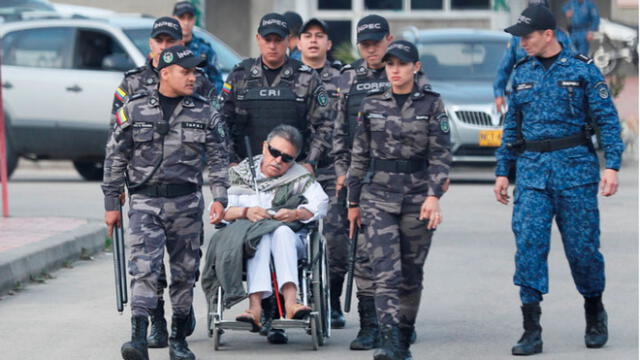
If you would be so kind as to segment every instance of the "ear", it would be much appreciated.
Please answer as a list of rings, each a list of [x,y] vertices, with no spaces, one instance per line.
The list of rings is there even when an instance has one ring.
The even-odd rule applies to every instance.
[[[256,43],[259,45],[261,37],[259,34],[256,34]]]
[[[390,43],[394,40],[394,36],[391,34],[387,34],[386,37],[387,41]]]
[[[330,51],[332,48],[332,41],[330,40],[328,40],[328,46],[327,51]]]
[[[422,65],[420,61],[416,61],[414,65],[414,73],[416,73],[420,70]]]

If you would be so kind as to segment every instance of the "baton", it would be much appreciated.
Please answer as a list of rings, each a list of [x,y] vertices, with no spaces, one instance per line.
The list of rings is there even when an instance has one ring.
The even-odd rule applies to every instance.
[[[116,291],[116,300],[117,310],[119,313],[123,313],[124,306],[128,301],[127,287],[126,272],[124,236],[124,228],[122,218],[122,206],[120,206],[120,227],[116,223],[113,241],[113,251],[114,271]]]
[[[344,303],[344,312],[350,312],[351,306],[351,302],[353,286],[353,280],[357,249],[357,241],[359,233],[359,228],[356,224],[351,242],[349,251],[350,257],[349,265],[347,275],[347,281],[345,298]]]

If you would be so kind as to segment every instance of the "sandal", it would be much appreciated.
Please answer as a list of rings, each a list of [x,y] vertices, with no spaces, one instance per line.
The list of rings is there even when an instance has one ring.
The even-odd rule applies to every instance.
[[[311,313],[312,309],[309,307],[302,304],[296,304],[289,307],[291,308],[286,310],[287,319],[290,319],[301,320],[307,317]]]
[[[236,317],[236,321],[250,323],[252,326],[252,330],[251,328],[250,332],[259,332],[262,326],[259,320],[260,316],[253,313],[249,310],[246,310],[245,312],[241,314]]]

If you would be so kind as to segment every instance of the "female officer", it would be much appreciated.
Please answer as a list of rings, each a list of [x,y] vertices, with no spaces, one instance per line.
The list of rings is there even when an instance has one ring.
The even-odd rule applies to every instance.
[[[422,292],[423,267],[430,245],[433,232],[442,219],[438,198],[446,191],[451,158],[448,120],[441,97],[427,86],[419,87],[414,81],[414,76],[421,66],[416,46],[400,39],[390,45],[383,59],[391,87],[370,92],[363,102],[358,119],[359,123],[352,149],[352,161],[348,173],[350,234],[356,226],[363,227],[376,284],[375,302],[382,341],[381,347],[374,352],[374,360],[411,359],[409,347]]]

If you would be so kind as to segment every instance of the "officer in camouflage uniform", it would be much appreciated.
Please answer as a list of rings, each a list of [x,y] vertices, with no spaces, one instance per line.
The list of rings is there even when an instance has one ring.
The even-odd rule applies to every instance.
[[[252,154],[261,153],[263,141],[274,127],[281,124],[291,125],[300,131],[305,141],[304,146],[298,160],[309,170],[313,172],[324,154],[328,150],[332,129],[330,114],[329,97],[318,74],[310,67],[286,56],[289,32],[286,20],[282,15],[275,13],[268,13],[261,18],[256,39],[261,53],[260,57],[247,59],[239,63],[229,75],[224,85],[220,96],[221,112],[231,134],[229,144],[232,162],[238,162],[246,157],[244,137],[249,137]],[[268,340],[273,343],[284,343],[288,341],[283,331],[271,331],[268,336]],[[265,315],[272,316],[275,307],[264,302],[263,307]],[[264,330],[270,330],[270,320],[264,319]]]
[[[383,59],[386,63],[385,70],[391,84],[390,88],[372,90],[363,101],[353,145],[351,164],[348,174],[350,233],[355,226],[363,226],[367,251],[374,278],[375,304],[381,337],[380,346],[373,355],[376,360],[402,360],[411,359],[409,348],[421,297],[424,264],[428,253],[433,232],[441,220],[439,200],[446,190],[451,159],[449,125],[444,105],[439,95],[425,86],[419,86],[413,76],[421,67],[417,48],[409,41],[399,40],[390,45]]]
[[[116,114],[128,97],[140,93],[151,93],[157,90],[159,81],[159,74],[157,69],[160,53],[165,49],[172,46],[179,45],[182,38],[182,32],[180,24],[176,19],[169,17],[161,17],[154,22],[149,42],[151,56],[147,64],[127,72],[120,86],[115,90],[112,109],[111,122],[112,126],[116,120]],[[166,321],[164,315],[164,303],[163,296],[164,290],[167,286],[166,272],[163,263],[161,269],[161,274],[158,280],[158,303],[151,315],[151,329],[148,341],[149,348],[163,348],[168,346],[168,334]],[[203,72],[202,68],[197,68],[194,92],[211,100],[215,94],[215,90]],[[191,335],[195,328],[195,317],[193,310],[190,312],[191,324],[187,336]]]
[[[158,88],[159,76],[157,68],[158,64],[159,54],[165,49],[169,47],[181,44],[182,36],[182,31],[179,23],[176,19],[169,17],[161,17],[156,20],[153,25],[149,41],[151,55],[146,64],[126,72],[122,81],[114,93],[114,97],[112,109],[111,124],[115,121],[115,114],[126,101],[127,97],[142,92],[151,92]],[[195,92],[196,93],[207,98],[214,98],[216,93],[212,84],[205,75],[202,69],[197,69],[196,77]]]
[[[197,56],[199,56],[206,60],[202,68],[203,72],[215,88],[215,94],[219,94],[223,84],[222,74],[217,63],[217,55],[211,44],[196,35],[193,31],[196,21],[196,10],[191,1],[179,1],[174,5],[173,16],[181,23],[183,41],[185,46],[191,50]]]
[[[599,250],[599,216],[597,204],[598,182],[602,196],[611,196],[616,192],[618,183],[617,174],[623,149],[618,118],[608,87],[601,73],[588,57],[571,53],[559,44],[554,34],[555,20],[547,8],[538,6],[525,9],[517,23],[504,31],[520,37],[528,56],[516,65],[513,77],[513,89],[505,122],[501,146],[497,152],[496,182],[494,190],[498,202],[508,204],[509,173],[516,171],[516,188],[512,224],[517,246],[514,282],[520,289],[525,333],[511,351],[515,355],[531,355],[542,351],[540,318],[542,295],[548,292],[547,256],[549,251],[551,224],[555,216],[576,287],[585,300],[586,333],[585,342],[588,348],[602,347],[608,339],[607,316],[601,300],[605,285],[604,260]],[[591,141],[593,121],[599,127],[605,158],[605,168],[600,176],[598,160]]]
[[[330,291],[331,297],[331,324],[333,328],[342,328],[346,325],[340,302],[344,279],[348,264],[348,250],[349,244],[347,234],[348,225],[344,200],[338,201],[335,186],[336,174],[333,159],[327,151],[319,162],[316,173],[317,179],[330,198],[330,207],[323,223],[323,234],[327,240],[329,259]],[[338,105],[338,82],[341,65],[338,60],[331,63],[327,60],[327,52],[331,49],[332,43],[328,36],[328,26],[324,21],[314,18],[302,25],[299,36],[298,47],[300,49],[302,62],[314,69],[318,73],[329,96],[329,105],[331,109],[331,119],[335,118]]]
[[[386,19],[377,15],[368,15],[359,21],[357,27],[357,38],[360,54],[362,58],[351,64],[345,65],[341,70],[341,76],[339,80],[339,90],[340,100],[337,116],[335,120],[332,151],[334,156],[337,179],[336,188],[342,192],[346,191],[344,184],[347,170],[349,166],[353,138],[357,124],[356,118],[363,100],[369,91],[389,86],[382,59],[388,46],[393,39],[389,31],[389,25]],[[356,338],[350,344],[351,350],[367,350],[377,347],[379,334],[375,315],[374,294],[374,283],[368,261],[368,256],[364,244],[364,234],[361,233],[357,245],[357,252],[354,276],[357,288],[358,308],[360,319],[360,330]],[[420,86],[426,85],[426,77],[419,70],[415,76]],[[347,197],[344,193],[338,198]]]
[[[132,277],[132,340],[122,345],[122,357],[127,360],[148,359],[146,336],[149,316],[158,303],[157,290],[165,245],[169,255],[172,278],[170,293],[173,311],[172,330],[169,342],[171,359],[196,359],[188,348],[185,338],[188,326],[188,315],[193,301],[193,289],[199,264],[204,203],[202,192],[202,156],[206,153],[209,170],[209,181],[214,200],[210,214],[211,223],[221,221],[226,201],[228,155],[225,148],[225,126],[216,110],[209,105],[208,99],[193,93],[196,66],[202,61],[182,45],[163,50],[158,66],[160,77],[159,88],[149,94],[141,93],[130,97],[116,115],[116,123],[107,144],[104,171],[105,221],[111,234],[113,227],[120,219],[120,196],[126,182],[130,195],[130,248],[129,271]]]

